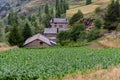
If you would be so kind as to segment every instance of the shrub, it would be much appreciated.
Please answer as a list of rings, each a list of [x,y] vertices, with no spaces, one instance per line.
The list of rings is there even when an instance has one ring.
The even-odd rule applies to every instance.
[[[78,38],[79,40],[79,36],[84,30],[85,32],[85,25],[81,24],[75,24],[72,29],[71,34],[70,33],[71,40],[76,41],[77,41]]]
[[[96,19],[94,23],[96,28],[100,29],[102,26],[102,21],[100,19]]]
[[[61,31],[57,36],[58,39],[60,44],[63,46],[64,46],[67,41],[68,43],[68,41],[70,38],[70,32],[68,31]]]
[[[95,28],[93,29],[89,32],[87,34],[87,40],[90,41],[94,40],[100,37],[100,31],[97,29]]]
[[[86,0],[86,5],[88,5],[92,3],[92,0]]]
[[[98,14],[103,10],[99,7],[98,7],[95,9],[95,13]]]
[[[70,20],[70,23],[68,24],[72,25],[76,22],[82,18],[83,18],[83,14],[79,9],[78,12],[73,15]]]
[[[117,27],[117,31],[120,31],[120,22]]]

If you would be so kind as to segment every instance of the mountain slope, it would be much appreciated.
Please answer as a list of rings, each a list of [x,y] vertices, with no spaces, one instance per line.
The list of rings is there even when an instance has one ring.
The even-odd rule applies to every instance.
[[[8,13],[10,11],[15,11],[16,12],[17,11],[19,13],[24,13],[25,14],[33,12],[37,10],[39,9],[37,8],[43,7],[47,1],[50,5],[53,5],[55,2],[55,0],[0,0],[0,17],[4,18]],[[72,3],[79,2],[80,2],[80,0],[68,0],[68,2],[74,4]]]

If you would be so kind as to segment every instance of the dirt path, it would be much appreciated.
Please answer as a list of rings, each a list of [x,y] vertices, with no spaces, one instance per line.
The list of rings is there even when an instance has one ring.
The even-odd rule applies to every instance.
[[[87,46],[87,47],[91,49],[102,49],[104,47],[98,43],[94,43]]]
[[[13,47],[6,45],[8,44],[2,43],[0,43],[0,52],[12,49],[17,48],[19,47],[16,46],[11,46]]]
[[[94,72],[89,73],[85,75],[81,75],[80,73],[74,75],[68,76],[63,78],[62,80],[120,80],[120,67],[116,68],[110,68],[106,70],[102,69]]]

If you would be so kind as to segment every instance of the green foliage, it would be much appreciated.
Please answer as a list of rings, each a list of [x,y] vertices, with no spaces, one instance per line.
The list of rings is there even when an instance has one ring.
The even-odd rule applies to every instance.
[[[95,13],[98,14],[103,10],[99,7],[98,7],[95,9]]]
[[[79,20],[83,18],[83,13],[79,10],[78,12],[71,17],[69,24],[72,25]]]
[[[86,5],[88,5],[92,3],[92,0],[86,0]]]
[[[71,32],[71,36],[70,34],[71,40],[76,41],[78,40],[76,39],[78,39],[80,34],[85,31],[85,25],[81,24],[75,24],[72,29]]]
[[[49,15],[45,15],[44,17],[43,24],[44,24],[46,28],[50,27],[50,21],[52,17]]]
[[[24,39],[24,41],[32,36],[32,32],[30,27],[28,23],[26,23],[22,33],[22,35]]]
[[[0,42],[4,41],[5,37],[4,38],[5,34],[5,29],[3,25],[3,23],[0,19]]]
[[[62,46],[66,45],[70,46],[71,43],[78,42],[76,41],[81,39],[81,40],[85,39],[85,34],[86,36],[85,30],[85,26],[82,24],[75,24],[71,30],[66,31],[62,31],[59,33],[57,37],[58,37],[59,42]]]
[[[45,8],[45,14],[49,14],[49,8],[48,3],[46,3]]]
[[[23,45],[23,38],[20,32],[18,27],[17,26],[13,26],[13,27],[10,32],[8,39],[8,43],[9,41],[10,45],[15,46],[16,45],[20,47]]]
[[[100,19],[96,19],[94,23],[96,28],[101,29],[102,25],[102,21]]]
[[[92,29],[92,30],[87,33],[87,40],[90,41],[94,40],[100,37],[100,33],[99,29],[95,28]]]
[[[112,66],[119,66],[120,60],[120,49],[106,48],[107,49],[98,50],[94,50],[87,48],[80,47],[76,48],[68,47],[55,47],[57,48],[43,49],[16,49],[8,51],[2,52],[0,54],[0,80],[35,80],[39,78],[39,79],[48,80],[52,78],[60,79],[65,76],[68,75],[78,72],[84,73],[84,75],[87,71],[94,70],[97,65],[103,69],[105,69]]]
[[[120,22],[117,27],[117,31],[120,31]]]
[[[14,26],[15,24],[17,27],[18,23],[18,18],[17,13],[15,13],[11,12],[10,14],[9,12],[8,19],[8,25]]]
[[[62,14],[66,14],[66,10],[70,9],[69,8],[69,5],[67,1],[65,0],[56,0],[56,7],[55,5],[56,11],[56,17],[59,18],[60,18]]]
[[[58,39],[60,44],[63,46],[67,44],[69,42],[70,36],[70,31],[61,31],[57,36]]]
[[[120,11],[119,8],[120,8],[119,4],[120,6],[119,1],[119,0],[114,1],[116,0],[112,0],[111,4],[108,6],[108,8],[107,12],[105,16],[105,20],[104,18],[105,22],[105,27],[103,27],[109,30],[115,30],[118,24],[118,22],[120,18],[120,13],[119,15]]]

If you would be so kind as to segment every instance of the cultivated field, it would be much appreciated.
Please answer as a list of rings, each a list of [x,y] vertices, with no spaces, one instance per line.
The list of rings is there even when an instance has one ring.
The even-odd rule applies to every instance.
[[[64,76],[70,75],[75,73],[80,72],[80,74],[86,75],[89,71],[90,72],[100,69],[106,69],[111,66],[119,66],[120,64],[120,49],[114,49],[110,48],[94,50],[82,47],[73,47],[75,48],[69,47],[64,48],[66,47],[59,48],[61,47],[55,47],[57,48],[39,49],[15,49],[3,52],[0,53],[0,80],[22,80],[34,80],[39,78],[40,80],[43,79],[43,80],[45,79],[49,80],[49,79],[53,80],[54,79],[61,79],[66,80],[74,77],[70,77],[68,78]],[[73,80],[75,80],[74,79],[70,79]],[[120,77],[120,74],[118,74],[119,75]],[[77,80],[77,78],[75,79],[76,80]],[[92,80],[94,80],[93,78]],[[79,80],[79,77],[78,79]]]

